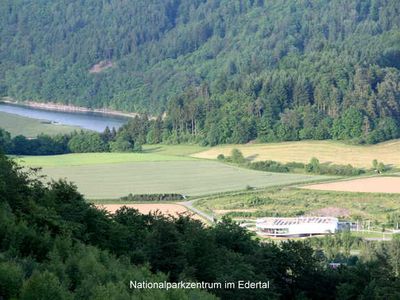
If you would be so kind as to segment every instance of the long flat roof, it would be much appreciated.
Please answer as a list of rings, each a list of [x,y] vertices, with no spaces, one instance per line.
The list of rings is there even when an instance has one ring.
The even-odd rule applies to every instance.
[[[309,223],[316,224],[326,224],[337,223],[338,219],[337,218],[329,217],[303,217],[287,218],[273,217],[269,217],[267,218],[263,218],[257,219],[257,224],[260,224],[272,226],[287,226],[301,224]]]

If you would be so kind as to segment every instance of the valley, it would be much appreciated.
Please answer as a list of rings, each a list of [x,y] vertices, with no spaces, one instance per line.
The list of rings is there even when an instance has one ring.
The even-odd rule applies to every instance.
[[[0,300],[81,300],[126,299],[199,300],[308,299],[312,300],[361,299],[400,299],[400,0],[134,0],[84,0],[20,1],[0,0]]]

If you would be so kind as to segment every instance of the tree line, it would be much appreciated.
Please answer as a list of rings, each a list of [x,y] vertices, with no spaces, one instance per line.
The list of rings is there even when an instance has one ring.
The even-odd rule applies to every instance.
[[[287,111],[281,115],[285,121],[266,121],[264,114],[253,115],[253,108],[249,110],[245,101],[226,102],[230,109],[222,108],[211,98],[200,98],[190,101],[187,92],[184,97],[178,97],[170,103],[168,113],[154,118],[149,118],[147,114],[141,114],[132,118],[117,130],[106,127],[102,133],[87,131],[76,131],[72,133],[49,136],[45,134],[29,139],[21,135],[13,137],[7,132],[0,128],[0,146],[6,153],[18,155],[49,155],[69,153],[102,152],[140,152],[143,144],[156,144],[163,143],[168,144],[195,143],[204,146],[211,146],[227,143],[246,143],[253,140],[260,142],[270,142],[316,139],[320,140],[329,139],[343,140],[354,143],[367,143],[372,144],[400,137],[400,128],[395,118],[374,119],[375,129],[363,114],[353,107],[348,109],[345,113],[335,120],[328,117],[322,118],[311,106],[303,107],[298,115],[295,111]],[[225,113],[221,116],[221,109]],[[210,109],[207,113],[202,111]]]
[[[44,184],[42,180],[36,179],[35,173],[20,167],[0,153],[0,296],[4,299],[97,299],[113,298],[134,299],[144,297],[155,299],[213,299],[217,296],[223,299],[292,299],[300,297],[311,299],[352,299],[360,297],[385,298],[396,299],[400,295],[398,239],[380,245],[370,242],[362,243],[363,252],[356,258],[347,250],[354,243],[346,238],[332,244],[329,237],[322,242],[290,241],[277,244],[270,242],[261,242],[248,231],[227,218],[212,226],[207,226],[187,216],[174,217],[157,214],[142,215],[136,210],[125,207],[111,215],[86,202],[73,185],[60,181]],[[256,282],[270,280],[270,289],[231,290],[223,289],[205,291],[193,290],[129,290],[129,280],[168,281],[193,281],[216,282],[247,280]],[[342,263],[338,269],[332,269],[329,264],[338,261]]]
[[[106,128],[103,133],[99,133],[91,131],[75,131],[71,133],[52,136],[44,134],[39,135],[35,138],[28,138],[22,135],[11,137],[10,133],[0,128],[0,150],[8,154],[17,155],[54,155],[72,153],[116,152],[140,152],[142,148],[140,140],[132,136],[133,133],[128,133],[124,130],[118,130]]]

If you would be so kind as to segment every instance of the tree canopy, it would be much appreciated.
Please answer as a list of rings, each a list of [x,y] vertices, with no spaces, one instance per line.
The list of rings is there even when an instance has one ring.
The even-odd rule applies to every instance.
[[[156,115],[166,112],[170,119],[171,141],[194,139],[211,145],[219,143],[242,143],[256,138],[262,141],[335,138],[363,140],[372,143],[399,136],[400,102],[399,68],[400,50],[400,8],[397,0],[286,0],[282,1],[262,0],[209,0],[71,1],[17,1],[7,0],[0,2],[0,94],[20,100],[52,101],[89,107],[104,107],[127,111],[144,112]],[[123,149],[128,146],[129,141],[120,139],[113,147]],[[150,139],[156,141],[161,138],[153,128]]]
[[[375,299],[384,298],[397,299],[400,294],[400,258],[398,249],[400,240],[395,237],[392,242],[384,243],[362,242],[345,234],[308,241],[289,241],[278,244],[260,241],[249,231],[227,218],[209,227],[184,215],[178,217],[166,216],[157,213],[144,215],[131,208],[122,207],[113,216],[86,202],[75,186],[64,181],[43,183],[43,178],[38,179],[34,170],[26,171],[0,153],[0,298],[6,299],[214,299],[216,295],[222,299],[292,299],[300,297],[307,299],[353,299],[364,295]],[[194,289],[190,290],[151,290],[129,289],[130,280],[155,282],[170,281],[209,282],[270,281],[270,289],[219,289],[204,291]],[[351,255],[350,248],[357,244],[361,252],[358,257]],[[331,261],[341,262],[342,266],[338,269],[328,268]]]

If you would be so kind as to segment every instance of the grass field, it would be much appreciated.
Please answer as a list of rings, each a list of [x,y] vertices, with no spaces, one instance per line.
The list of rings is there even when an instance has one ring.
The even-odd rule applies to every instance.
[[[16,157],[16,160],[23,165],[35,167],[54,167],[77,166],[104,164],[115,164],[137,162],[177,161],[178,160],[197,160],[187,155],[200,151],[203,147],[192,145],[146,145],[143,148],[143,153],[79,153],[51,156],[26,156]]]
[[[204,151],[211,148],[207,147],[203,147],[198,145],[189,144],[171,145],[170,145],[156,144],[158,145],[144,145],[143,148],[143,153],[161,154],[165,155],[176,156],[186,156],[203,151]]]
[[[371,220],[372,225],[386,222],[388,214],[395,213],[400,214],[400,200],[398,195],[392,194],[360,193],[339,192],[308,190],[285,187],[277,187],[259,191],[231,193],[223,195],[205,197],[194,202],[194,206],[199,209],[209,213],[214,213],[217,217],[229,213],[232,217],[243,218],[247,218],[269,216],[280,216],[287,217],[307,214],[312,215],[329,215],[348,218],[354,220],[357,216],[362,218],[362,220]]]
[[[23,135],[29,137],[35,137],[40,134],[43,133],[50,135],[55,135],[61,133],[67,133],[71,132],[75,130],[81,130],[81,128],[72,126],[62,125],[50,124],[45,121],[36,119],[29,118],[8,113],[0,112],[0,128],[2,128],[9,132],[13,136],[19,135]]]
[[[197,160],[189,157],[179,156],[172,156],[163,154],[127,153],[78,153],[76,154],[69,154],[53,156],[28,156],[18,157],[17,161],[24,165],[36,167],[59,167],[78,166],[116,164],[139,162],[155,162],[170,161],[193,160]]]
[[[198,160],[187,160],[181,158],[177,160],[151,161],[152,157],[144,159],[140,156],[140,161],[108,164],[100,162],[96,164],[91,159],[89,164],[65,166],[57,163],[57,158],[47,157],[53,162],[53,166],[43,166],[42,173],[53,179],[64,178],[75,183],[81,192],[90,199],[113,199],[133,193],[141,194],[150,193],[179,193],[194,196],[245,189],[248,185],[257,188],[296,183],[303,183],[327,178],[328,177],[290,174],[271,173],[249,170],[227,165],[217,162]]]
[[[328,162],[345,165],[350,164],[357,167],[363,167],[370,168],[373,160],[376,159],[386,164],[390,164],[399,167],[400,165],[400,140],[395,140],[375,145],[362,146],[354,145],[349,145],[333,141],[311,141],[289,142],[262,144],[230,145],[219,146],[194,154],[194,157],[209,159],[215,159],[219,154],[230,155],[231,150],[235,148],[239,149],[245,156],[254,160],[273,160],[283,162],[309,162],[312,157],[317,157],[322,162]]]

